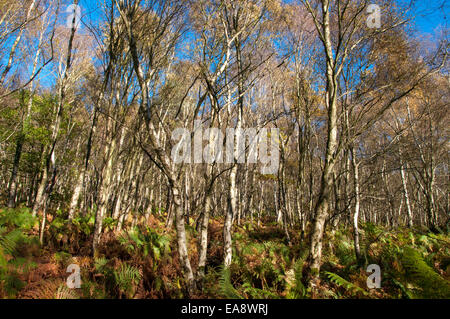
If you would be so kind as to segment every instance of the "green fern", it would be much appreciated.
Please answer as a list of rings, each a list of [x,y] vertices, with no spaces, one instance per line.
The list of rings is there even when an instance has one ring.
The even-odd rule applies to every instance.
[[[37,217],[32,216],[30,209],[26,208],[18,208],[16,209],[7,209],[3,211],[0,211],[0,225],[7,225],[11,227],[18,228],[25,230],[29,230],[33,228],[33,227],[38,221]]]
[[[95,259],[94,264],[96,271],[103,273],[105,269],[106,264],[107,266],[108,260],[106,258],[102,257]]]
[[[17,271],[20,267],[26,272],[29,268],[26,262],[23,258],[16,258],[15,256],[16,250],[19,244],[24,238],[21,230],[18,229],[7,232],[5,227],[0,227],[0,291],[3,290],[9,297],[13,298],[25,285],[19,278],[19,274]]]
[[[351,242],[346,240],[345,238],[342,238],[342,240],[338,242],[335,252],[335,254],[339,260],[339,262],[343,265],[348,266],[355,262],[355,257],[353,253],[353,246]]]
[[[294,264],[292,269],[289,270],[286,274],[286,292],[287,290],[286,297],[288,299],[296,299],[305,298],[307,290],[306,289],[302,282],[303,259],[298,259]]]
[[[13,255],[20,241],[22,241],[23,237],[22,231],[18,229],[13,230],[8,233],[6,233],[6,228],[4,227],[0,227],[0,246],[4,253],[6,254]]]
[[[231,282],[231,272],[229,267],[222,267],[220,270],[220,276],[219,280],[220,292],[222,296],[228,299],[243,299],[242,295],[240,295],[238,291],[234,288]]]
[[[122,264],[119,270],[114,272],[114,276],[115,282],[121,294],[124,294],[126,298],[130,298],[134,295],[136,288],[142,277],[142,275],[138,268],[127,264]]]
[[[64,283],[59,286],[57,291],[55,294],[55,299],[79,299],[79,298],[75,290],[73,289],[68,288],[66,284]]]
[[[27,231],[31,229],[35,224],[36,220],[31,214],[29,210],[25,208],[21,209],[8,209],[0,211],[0,295],[5,294],[12,298],[24,287],[25,283],[19,279],[23,275],[28,272],[31,268],[36,267],[35,263],[29,261],[23,254],[23,250],[24,244],[31,245],[35,238],[27,236]]]
[[[325,273],[330,281],[344,288],[348,291],[354,296],[361,295],[365,296],[369,296],[369,293],[364,290],[360,287],[350,282],[336,274],[331,272],[325,272]]]
[[[390,278],[393,283],[399,288],[402,294],[402,297],[406,299],[413,299],[413,296],[411,292],[399,281],[393,277],[391,276]]]
[[[0,278],[0,282],[3,282],[3,288],[6,293],[9,297],[10,298],[15,298],[18,292],[24,288],[26,284],[25,283],[25,282],[19,279],[19,275],[17,272],[13,271],[12,272],[6,273],[2,276]]]
[[[242,289],[243,288],[245,293],[251,297],[249,298],[256,299],[278,299],[280,298],[277,294],[272,292],[273,291],[265,290],[253,287],[250,283],[247,282],[242,285]]]
[[[119,238],[120,243],[131,253],[142,254],[144,257],[150,255],[155,261],[159,261],[161,257],[170,253],[170,238],[164,235],[160,235],[152,229],[147,227],[144,231],[137,228],[133,229],[123,236]]]

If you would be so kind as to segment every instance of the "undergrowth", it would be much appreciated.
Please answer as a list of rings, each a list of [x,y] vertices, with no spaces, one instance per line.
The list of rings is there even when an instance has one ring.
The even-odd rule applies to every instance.
[[[210,240],[204,283],[193,298],[271,299],[337,298],[450,298],[450,242],[448,234],[434,234],[424,231],[404,229],[390,230],[371,224],[362,225],[361,242],[362,261],[358,262],[354,254],[352,234],[348,230],[340,229],[325,234],[324,250],[319,284],[314,293],[308,288],[306,268],[308,253],[307,239],[302,239],[299,231],[290,230],[291,246],[286,243],[284,231],[274,224],[263,225],[259,227],[249,224],[237,226],[233,234],[233,258],[230,267],[222,267],[221,222],[212,219],[209,232]],[[127,231],[116,232],[114,222],[106,223],[106,230],[99,247],[100,254],[95,258],[91,257],[90,245],[94,224],[93,213],[75,218],[71,224],[61,211],[57,212],[46,228],[45,245],[41,247],[38,240],[39,219],[33,217],[27,208],[0,210],[0,298],[106,299],[111,298],[186,298],[186,290],[178,258],[175,232],[164,227],[163,217],[152,217],[147,225],[131,228]],[[380,289],[367,289],[367,267],[370,263],[380,265],[382,280]],[[82,284],[79,289],[69,289],[66,284],[68,275],[67,268],[72,263],[80,266]],[[198,243],[194,228],[188,230],[188,240],[194,268]]]

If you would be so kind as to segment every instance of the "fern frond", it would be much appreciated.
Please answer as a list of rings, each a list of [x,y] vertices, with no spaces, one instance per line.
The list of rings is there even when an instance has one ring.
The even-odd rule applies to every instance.
[[[126,264],[122,264],[119,270],[114,272],[115,282],[121,293],[125,293],[127,298],[132,297],[136,288],[136,286],[140,281],[142,277],[142,272],[137,268],[133,266]]]
[[[0,246],[5,254],[13,255],[19,242],[22,240],[23,236],[21,230],[17,229],[10,232],[5,235],[1,235],[0,238]]]
[[[219,280],[220,292],[222,296],[228,299],[243,299],[243,298],[239,293],[233,286],[231,282],[231,270],[227,267],[222,267],[220,270],[220,276]]]
[[[55,299],[79,299],[78,295],[77,295],[75,290],[73,289],[68,288],[66,284],[61,284],[58,288],[58,289],[55,295]]]
[[[244,292],[254,299],[279,299],[280,297],[276,294],[268,290],[267,290],[256,288],[250,285],[250,283],[245,282],[242,286],[243,289],[244,287]]]
[[[364,290],[360,287],[350,282],[336,274],[331,272],[325,272],[330,281],[344,288],[348,291],[352,293],[354,295],[361,294],[368,297],[369,293],[368,292]]]
[[[292,269],[286,272],[286,290],[287,292],[286,297],[289,299],[297,299],[305,297],[306,293],[306,289],[302,283],[303,259],[298,259],[294,264]]]
[[[100,258],[96,258],[94,263],[96,271],[100,271],[98,272],[102,273],[104,269],[108,262],[108,260],[106,258],[102,257]]]

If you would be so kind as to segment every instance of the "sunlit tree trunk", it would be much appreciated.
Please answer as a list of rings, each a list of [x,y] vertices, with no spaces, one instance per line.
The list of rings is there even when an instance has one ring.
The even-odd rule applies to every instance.
[[[64,105],[66,97],[69,74],[72,64],[72,58],[73,41],[76,33],[75,16],[69,37],[67,50],[66,53],[66,62],[59,85],[58,95],[58,99],[55,118],[52,129],[52,133],[50,141],[50,148],[46,160],[46,166],[38,190],[32,213],[35,216],[44,203],[45,196],[44,195],[51,169],[55,169],[56,164],[55,159],[55,151],[64,109]],[[73,4],[78,5],[78,0],[75,0]]]
[[[334,68],[335,64],[331,40],[330,21],[330,1],[326,0],[322,0],[322,29],[323,37],[322,41],[326,57],[326,102],[328,110],[327,125],[328,123],[327,134],[327,141],[324,166],[322,174],[320,188],[313,221],[313,226],[311,234],[311,241],[309,261],[310,275],[314,278],[318,278],[321,264],[322,250],[322,245],[325,223],[329,213],[329,206],[333,184],[333,176],[337,146],[337,85],[337,80]]]
[[[407,184],[407,174],[405,169],[405,165],[401,159],[401,165],[400,170],[402,182],[403,191],[406,205],[407,213],[407,223],[409,228],[413,228],[413,216],[410,201],[408,189]]]
[[[359,165],[356,159],[356,153],[354,148],[352,145],[351,150],[352,164],[354,173],[353,176],[353,182],[355,197],[355,203],[353,217],[353,224],[354,246],[355,252],[357,260],[361,261],[360,241],[359,224],[360,202],[360,190],[359,169]]]
[[[94,233],[92,245],[93,255],[97,257],[97,250],[100,239],[101,234],[104,220],[109,203],[111,183],[113,175],[113,168],[114,160],[116,149],[116,140],[117,139],[113,138],[109,145],[106,145],[104,154],[107,161],[103,174],[103,178],[100,190],[99,201],[97,207],[94,229]]]

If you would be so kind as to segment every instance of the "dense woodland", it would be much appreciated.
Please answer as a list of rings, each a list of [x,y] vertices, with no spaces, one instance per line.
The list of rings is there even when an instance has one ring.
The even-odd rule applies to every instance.
[[[441,26],[432,37],[421,36],[415,25],[414,1],[316,0],[165,0],[107,0],[97,1],[35,0],[0,0],[0,298],[450,298],[450,232],[449,119],[450,88],[448,30]],[[179,128],[188,129],[193,140],[200,125],[204,133],[199,138],[206,152],[215,152],[218,144],[211,128],[218,128],[224,135],[227,129],[279,129],[277,139],[269,138],[279,154],[278,168],[273,174],[263,174],[262,167],[268,163],[243,161],[235,144],[230,163],[206,162],[192,148],[192,163],[175,163],[172,152],[179,141],[172,133]],[[381,288],[368,289],[366,268],[373,263],[381,267]],[[80,266],[82,286],[71,290],[66,284],[68,265]],[[367,10],[373,2],[379,4],[381,24],[377,24],[376,9]],[[434,2],[436,11],[449,9],[445,3]],[[254,142],[244,137],[246,155]]]

